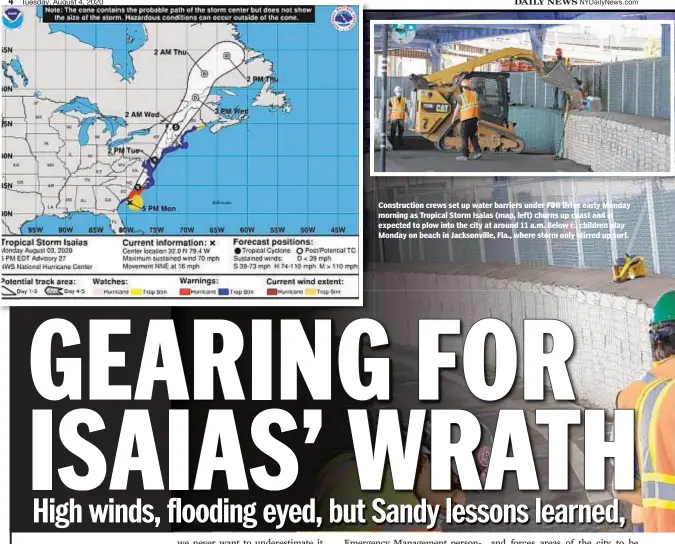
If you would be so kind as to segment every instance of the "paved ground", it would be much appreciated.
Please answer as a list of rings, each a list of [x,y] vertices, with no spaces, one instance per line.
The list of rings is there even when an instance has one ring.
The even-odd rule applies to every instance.
[[[537,497],[541,497],[543,502],[553,504],[611,504],[612,498],[609,492],[586,492],[583,488],[584,459],[583,454],[583,427],[572,427],[569,451],[570,464],[569,471],[571,485],[569,491],[548,491],[548,440],[545,434],[546,427],[534,426],[534,410],[548,408],[580,408],[573,403],[549,401],[523,402],[521,389],[516,387],[506,399],[493,403],[478,401],[471,394],[463,380],[463,372],[459,369],[442,371],[441,392],[442,403],[433,407],[466,409],[475,415],[494,433],[500,409],[525,409],[537,472],[542,490],[537,492],[519,492],[515,475],[511,474],[505,477],[504,491],[469,493],[468,500],[474,503],[499,504],[525,504],[532,507]],[[378,351],[376,357],[389,356],[393,362],[393,406],[400,409],[430,407],[427,403],[422,407],[417,399],[418,386],[417,371],[417,352],[395,349],[385,353]],[[630,531],[630,521],[627,515],[627,526],[622,528],[608,524],[596,525],[575,524],[537,525],[532,521],[525,525],[496,524],[475,526],[468,525],[447,527],[452,532],[500,531],[549,532],[605,532]]]
[[[459,152],[441,152],[435,149],[427,140],[417,137],[407,137],[405,148],[386,152],[386,172],[432,172],[453,174],[459,172],[483,172],[491,174],[499,172],[589,172],[589,168],[569,160],[554,160],[554,155],[542,154],[529,154],[497,153],[485,152],[479,161],[456,161]],[[375,171],[380,173],[380,154],[378,150],[375,154]]]
[[[477,161],[459,161],[455,158],[461,154],[457,152],[441,152],[434,150],[399,150],[386,152],[386,172],[408,172],[412,174],[432,172],[453,174],[467,172],[493,174],[503,172],[520,172],[524,173],[545,172],[590,172],[589,168],[566,159],[562,160],[554,160],[554,156],[542,154],[535,155],[485,152],[482,158]],[[380,165],[380,153],[375,152],[375,172],[381,172]]]

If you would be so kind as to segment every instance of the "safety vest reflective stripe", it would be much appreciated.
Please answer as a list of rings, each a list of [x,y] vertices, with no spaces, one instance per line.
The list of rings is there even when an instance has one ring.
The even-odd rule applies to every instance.
[[[478,96],[474,91],[468,90],[464,90],[461,95],[460,116],[461,120],[466,120],[479,117],[480,116],[480,112]]]
[[[659,473],[645,473],[642,477],[643,482],[647,482],[662,483],[675,486],[675,475],[671,475]]]
[[[675,485],[671,484],[667,484],[660,482],[648,482],[642,484],[642,503],[644,508],[658,508],[668,510],[675,510]]]
[[[658,448],[660,439],[659,422],[662,406],[664,401],[675,385],[675,381],[662,379],[654,381],[647,386],[640,397],[638,405],[638,437],[642,471],[642,504],[644,508],[653,508],[675,511],[675,474],[660,472],[664,467],[659,463]]]
[[[641,379],[640,381],[644,383],[648,384],[652,382],[658,378],[651,373],[652,372],[647,372]]]
[[[405,119],[406,99],[402,97],[395,97],[391,99],[391,119]]]

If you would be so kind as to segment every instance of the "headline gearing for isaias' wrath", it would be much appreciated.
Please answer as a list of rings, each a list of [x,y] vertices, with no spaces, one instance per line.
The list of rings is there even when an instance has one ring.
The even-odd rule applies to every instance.
[[[194,320],[194,387],[189,391],[172,320],[150,320],[145,339],[142,361],[135,384],[111,384],[110,366],[124,366],[125,354],[109,351],[110,335],[129,335],[132,328],[129,320],[91,320],[89,330],[89,358],[56,358],[56,367],[64,376],[58,385],[52,379],[52,344],[59,335],[64,346],[80,346],[80,334],[73,324],[63,319],[48,319],[35,331],[31,353],[31,375],[38,394],[52,402],[68,400],[110,401],[151,400],[156,382],[165,383],[170,400],[214,400],[214,387],[221,386],[225,400],[272,400],[270,387],[271,354],[255,348],[266,338],[271,343],[272,328],[268,320],[252,321],[252,336],[246,340],[236,324],[223,320]],[[46,452],[64,448],[86,463],[89,470],[76,472],[71,466],[58,472],[63,485],[84,492],[101,486],[110,470],[110,490],[125,490],[130,470],[141,471],[145,490],[210,490],[214,471],[226,471],[229,489],[249,489],[249,477],[260,489],[280,491],[291,487],[299,473],[296,454],[271,434],[270,426],[280,426],[283,432],[301,427],[307,429],[306,443],[313,443],[322,427],[321,410],[305,410],[301,422],[280,408],[258,413],[249,432],[252,442],[282,467],[278,475],[272,477],[264,466],[246,467],[241,454],[218,456],[219,442],[235,445],[250,438],[236,427],[233,410],[210,410],[195,478],[191,481],[186,455],[170,462],[168,472],[162,470],[153,436],[153,420],[148,410],[126,410],[112,467],[108,467],[100,449],[77,434],[80,423],[102,431],[107,424],[95,410],[74,408],[61,419],[59,439],[52,435],[52,410],[33,411],[33,452]],[[431,486],[438,490],[452,489],[452,460],[457,467],[462,490],[501,490],[505,471],[515,470],[521,491],[540,489],[523,410],[508,410],[500,414],[486,480],[482,482],[472,455],[481,440],[482,427],[475,415],[463,410],[431,410],[430,423],[436,434],[431,459]],[[349,422],[362,490],[379,490],[387,455],[397,489],[414,489],[418,453],[427,410],[412,410],[404,444],[397,410],[381,410],[373,443],[367,410],[350,410]],[[464,347],[464,378],[475,398],[488,402],[504,398],[514,386],[517,368],[516,342],[511,328],[497,319],[482,319],[467,332]],[[281,399],[297,399],[299,374],[314,400],[331,400],[332,321],[316,320],[313,344],[298,320],[281,321]],[[575,400],[566,365],[575,345],[571,329],[557,320],[524,320],[524,400],[544,399],[544,372],[548,373],[556,400]],[[384,326],[371,318],[352,321],[340,336],[337,362],[342,389],[356,401],[390,401],[390,371],[388,358],[366,358],[364,367],[372,379],[365,386],[360,377],[361,337],[366,336],[372,348],[389,344]],[[633,489],[633,411],[616,411],[615,418],[617,433],[613,442],[605,442],[605,418],[603,410],[586,410],[584,420],[586,441],[585,488],[591,490],[605,490],[605,460],[614,458],[616,489]],[[439,370],[456,368],[455,353],[439,352],[439,337],[460,334],[459,319],[419,321],[419,400],[439,400]],[[569,426],[581,424],[580,410],[538,410],[536,424],[549,426],[549,436],[568,436]],[[568,489],[567,448],[549,448],[550,489]],[[53,460],[42,454],[35,456],[33,490],[53,490]],[[187,410],[169,410],[170,444],[188,443],[189,423]],[[249,395],[244,392],[235,363],[241,356],[246,342],[251,343],[255,376]],[[493,336],[499,359],[495,381],[489,386],[483,371],[486,337]],[[82,364],[89,364],[90,380],[88,386],[82,380]],[[553,351],[544,352],[544,339],[548,334],[553,340]],[[450,437],[452,424],[461,429],[459,442]],[[223,338],[223,351],[215,352],[214,339]],[[514,445],[514,457],[509,457],[509,443]]]

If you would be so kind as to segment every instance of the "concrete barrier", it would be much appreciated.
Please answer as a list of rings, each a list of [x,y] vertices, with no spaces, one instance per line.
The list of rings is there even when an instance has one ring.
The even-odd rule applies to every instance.
[[[393,346],[416,349],[418,345],[418,323],[420,319],[460,318],[462,322],[462,336],[442,338],[442,349],[461,355],[465,334],[475,322],[488,317],[504,321],[513,330],[521,356],[523,343],[523,319],[558,319],[569,325],[575,336],[575,352],[567,364],[578,401],[582,405],[612,410],[617,390],[639,377],[651,366],[651,356],[647,333],[652,314],[651,307],[663,292],[675,289],[675,278],[649,277],[613,285],[609,271],[540,266],[492,265],[440,265],[425,264],[379,264],[366,274],[365,303],[364,308],[329,310],[329,316],[334,319],[339,330],[358,316],[374,318],[385,325]],[[495,370],[494,352],[488,344],[487,355],[488,370]],[[522,376],[522,361],[519,361],[519,375]]]
[[[566,128],[564,157],[589,167],[595,172],[670,172],[671,159],[670,142],[671,127],[670,120],[615,113],[578,111],[570,113]]]

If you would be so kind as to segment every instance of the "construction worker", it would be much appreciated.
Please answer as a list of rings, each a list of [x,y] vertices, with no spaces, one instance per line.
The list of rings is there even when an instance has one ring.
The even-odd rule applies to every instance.
[[[559,105],[559,93],[562,93],[563,103],[562,109],[565,109],[565,105],[567,98],[567,94],[562,90],[557,87],[554,87],[554,96],[553,109],[558,109]],[[556,48],[555,53],[556,61],[562,61],[564,66],[569,69],[569,59],[563,58],[563,52],[561,48]]]
[[[617,395],[616,404],[617,409],[631,409],[636,411],[636,433],[635,437],[637,457],[636,491],[616,491],[617,498],[631,504],[633,525],[636,532],[675,532],[675,446],[672,435],[675,425],[675,390],[672,386],[675,378],[675,290],[664,294],[656,303],[649,332],[653,366],[640,380],[629,385]]]
[[[420,504],[420,499],[426,499],[427,504],[440,506],[441,512],[445,512],[446,499],[450,497],[455,504],[464,504],[466,500],[465,493],[458,488],[458,479],[453,477],[453,489],[449,491],[432,491],[431,486],[430,458],[431,446],[431,424],[428,414],[424,428],[414,491],[398,491],[394,489],[391,469],[388,465],[385,469],[381,491],[361,491],[355,458],[353,453],[342,454],[329,462],[318,478],[318,490],[316,494],[317,508],[323,520],[330,520],[330,499],[334,500],[335,504],[346,505],[356,505],[361,499],[365,505],[365,524],[347,523],[330,524],[330,530],[339,531],[428,531],[427,525],[385,525],[376,523],[371,519],[374,514],[371,504],[374,499],[383,499],[387,504],[410,505],[415,506]],[[486,460],[479,459],[480,463],[486,466],[489,462],[489,452]],[[438,524],[431,531],[440,531]]]
[[[401,87],[397,86],[394,89],[394,97],[390,98],[389,103],[390,138],[392,146],[395,148],[399,148],[403,146],[404,123],[408,116],[408,107],[406,98],[402,96],[402,91]]]
[[[465,78],[460,83],[461,90],[460,99],[457,104],[451,120],[451,126],[459,115],[460,122],[460,132],[462,144],[461,154],[456,160],[480,159],[482,156],[477,135],[478,129],[478,123],[480,116],[480,106],[478,93],[471,89],[471,83],[469,79]],[[469,147],[469,141],[473,150],[473,154],[470,158]]]

